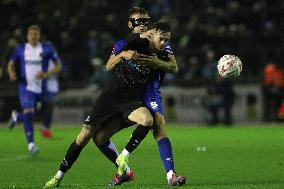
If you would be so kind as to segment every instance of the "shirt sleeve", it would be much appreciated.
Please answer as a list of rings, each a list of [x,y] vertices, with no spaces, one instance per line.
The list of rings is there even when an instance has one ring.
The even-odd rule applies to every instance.
[[[10,61],[11,59],[14,63],[15,62],[19,61],[20,58],[19,53],[19,47],[20,46],[16,47],[10,58]]]
[[[167,43],[165,49],[165,51],[169,54],[174,54],[172,49],[170,43]]]
[[[59,61],[58,55],[56,51],[52,45],[50,47],[50,58],[53,62],[58,61]]]
[[[126,45],[126,41],[124,40],[119,40],[113,47],[111,54],[111,55],[115,55],[119,53],[124,46]]]

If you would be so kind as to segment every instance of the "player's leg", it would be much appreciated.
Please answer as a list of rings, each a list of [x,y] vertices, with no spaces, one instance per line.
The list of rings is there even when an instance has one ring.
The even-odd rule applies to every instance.
[[[77,137],[75,141],[72,142],[67,151],[65,156],[61,162],[60,165],[59,169],[54,177],[45,184],[44,188],[47,188],[58,187],[60,183],[63,178],[65,173],[70,169],[79,156],[83,148],[86,146],[90,139],[92,135],[91,134],[91,129],[89,126],[85,125],[84,125]]]
[[[174,164],[172,150],[171,143],[169,139],[166,134],[165,129],[165,121],[164,117],[160,112],[156,112],[153,116],[154,120],[153,129],[153,135],[155,139],[157,142],[160,154],[160,157],[163,163],[165,170],[167,174],[167,178],[169,178],[170,174],[174,172]]]
[[[67,172],[72,166],[79,156],[81,152],[81,151],[88,143],[91,137],[91,129],[87,127],[89,126],[84,125],[81,130],[76,139],[70,146],[63,160],[60,165],[59,172],[58,176],[60,176]]]
[[[117,167],[117,165],[115,161],[118,155],[118,152],[115,145],[114,144],[111,140],[108,139],[111,137],[107,137],[107,135],[103,133],[105,131],[101,129],[116,127],[121,128],[121,124],[122,122],[120,118],[118,121],[114,121],[112,120],[116,118],[109,119],[106,124],[102,125],[92,126],[95,125],[96,125],[95,117],[93,113],[91,113],[86,117],[85,122],[84,120],[85,125],[90,125],[88,126],[92,129],[93,135],[93,139],[96,145],[103,154],[112,162],[113,162],[116,167]],[[95,136],[95,134],[97,135],[99,136]],[[106,135],[105,137],[102,136]]]
[[[164,117],[160,112],[156,112],[153,117],[154,119],[153,129],[153,133],[154,137],[157,142],[160,154],[160,157],[163,163],[167,176],[168,184],[174,186],[178,185],[179,186],[185,184],[186,180],[185,177],[181,176],[177,176],[174,166],[174,161],[173,157],[172,148],[170,140],[167,136],[166,132],[165,131],[165,121]]]
[[[28,144],[28,150],[29,150],[31,154],[35,154],[39,152],[38,147],[35,145],[34,140],[34,130],[33,123],[34,113],[34,109],[32,108],[27,108],[23,110],[23,121],[24,129],[26,137]]]
[[[19,97],[21,106],[23,110],[23,114],[20,116],[23,122],[24,128],[24,130],[28,144],[28,149],[31,154],[35,154],[39,151],[37,147],[34,142],[34,129],[33,125],[34,113],[34,106],[36,102],[37,95],[34,93],[26,90],[26,86],[20,86],[19,89]]]
[[[25,89],[25,86],[21,86],[20,84],[19,89],[19,91],[18,92],[20,104],[23,110],[26,109],[34,109],[35,99],[36,94],[35,96],[33,93],[29,92]],[[15,110],[13,110],[11,114],[11,116],[10,120],[8,124],[8,128],[11,129],[12,129],[15,127],[16,123],[20,122],[24,122],[24,112],[18,112]],[[33,110],[30,111],[34,112]],[[28,112],[27,110],[26,112]]]
[[[144,102],[147,108],[151,111],[153,116],[154,122],[152,129],[154,138],[157,142],[160,154],[160,157],[163,163],[167,175],[168,180],[169,178],[174,171],[174,164],[172,150],[171,144],[169,139],[167,136],[165,129],[165,119],[162,113],[163,111],[162,100],[162,96],[161,98],[160,93],[154,93],[153,96],[144,99]]]
[[[60,165],[59,169],[56,174],[51,180],[46,183],[44,187],[46,188],[50,188],[59,186],[60,183],[63,178],[65,173],[71,168],[74,163],[78,158],[82,149],[86,146],[92,136],[92,134],[94,127],[90,126],[91,123],[92,125],[91,119],[87,118],[84,123],[86,123],[85,124],[78,135],[75,141],[72,143],[67,151],[65,156]],[[96,143],[100,150],[103,151],[104,155],[113,162],[115,163],[115,159],[117,158],[118,153],[116,148],[112,141],[108,140],[101,140]],[[111,122],[114,124],[116,123]]]
[[[48,92],[44,92],[41,97],[42,105],[41,110],[42,122],[43,124],[41,130],[41,135],[46,138],[50,138],[52,137],[51,126],[53,119],[53,113],[55,105],[55,101],[57,94],[58,93]]]
[[[163,115],[163,110],[162,97],[161,97],[159,92],[155,93],[154,93],[150,96],[146,96],[148,97],[143,99],[146,106],[152,113],[154,121],[153,127],[152,132],[153,130],[153,135],[155,139],[157,142],[160,154],[160,157],[163,163],[167,177],[167,178],[169,185],[181,185],[185,183],[185,177],[179,176],[177,176],[174,167],[174,162],[173,157],[172,148],[170,140],[167,136],[165,129],[165,119]]]
[[[122,152],[118,157],[116,161],[119,166],[118,169],[118,173],[121,177],[122,176],[126,173],[126,166],[127,168],[129,154],[138,147],[138,146],[146,136],[148,133],[150,129],[153,124],[153,118],[151,114],[147,108],[145,107],[141,107],[136,109],[131,112],[126,112],[123,117],[127,117],[128,120],[139,125],[136,128],[133,132],[128,142]]]
[[[94,132],[93,136],[93,140],[100,150],[102,151],[102,147],[108,144],[109,148],[108,150],[103,152],[108,158],[111,161],[118,167],[117,163],[116,165],[116,160],[118,156],[118,152],[115,146],[110,140],[110,139],[113,135],[129,125],[124,125],[123,120],[122,121],[121,116],[115,116],[107,122]],[[114,178],[109,184],[110,185],[119,185],[123,183],[124,182],[129,182],[133,180],[134,180],[134,172],[130,169],[128,165],[126,167],[126,173],[123,177],[119,177],[117,173]]]
[[[9,121],[8,126],[9,129],[13,129],[16,125],[18,122],[23,122],[23,113],[19,112],[18,112],[15,110],[13,110],[11,114],[11,117]]]
[[[108,145],[111,150],[112,148],[112,151],[109,151],[104,153],[112,163],[117,167],[118,167],[117,162],[116,164],[116,159],[118,155],[118,152],[114,144],[113,143],[109,143],[110,139],[114,134],[118,132],[123,128],[121,125],[121,121],[122,120],[115,117],[113,118],[112,118],[101,126],[94,132],[92,137],[94,142],[98,148],[102,151],[102,147],[106,145]],[[107,154],[105,154],[105,153],[109,153]]]
[[[41,130],[41,135],[46,138],[52,138],[51,126],[53,118],[52,115],[53,117],[54,105],[55,107],[54,101],[50,101],[48,102],[43,102],[41,110],[42,120],[42,125],[43,123]]]

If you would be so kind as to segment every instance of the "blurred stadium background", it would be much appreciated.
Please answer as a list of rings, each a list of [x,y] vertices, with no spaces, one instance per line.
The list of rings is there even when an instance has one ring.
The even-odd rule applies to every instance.
[[[58,101],[57,107],[67,111],[56,111],[61,114],[55,118],[59,121],[63,121],[72,114],[78,123],[82,117],[80,112],[89,106],[89,102],[98,91],[103,81],[103,77],[98,77],[99,72],[105,72],[102,68],[109,56],[114,43],[123,37],[129,32],[126,24],[127,20],[127,11],[134,6],[142,6],[149,10],[153,21],[166,20],[172,25],[173,29],[172,45],[180,68],[177,75],[167,74],[163,95],[166,109],[174,107],[170,114],[170,121],[205,123],[211,118],[207,113],[209,104],[216,100],[216,96],[222,98],[222,94],[214,94],[214,87],[216,75],[216,62],[222,55],[230,53],[239,56],[243,63],[244,68],[241,76],[232,82],[236,96],[234,103],[232,116],[235,122],[277,120],[275,111],[280,102],[270,102],[270,93],[279,93],[283,96],[283,82],[278,86],[270,83],[264,88],[264,70],[267,65],[272,63],[283,67],[283,18],[282,14],[284,5],[282,1],[270,1],[260,0],[236,1],[232,0],[220,1],[209,0],[199,1],[166,0],[122,1],[87,0],[81,1],[61,1],[3,0],[0,3],[1,15],[0,54],[3,72],[0,87],[0,121],[6,121],[10,115],[11,110],[18,106],[15,102],[17,97],[16,83],[7,82],[6,65],[13,50],[18,43],[25,41],[27,27],[32,24],[37,24],[42,28],[43,40],[52,42],[56,48],[64,64],[64,68],[60,76],[61,94]],[[210,101],[206,102],[208,95],[212,97]],[[60,116],[65,118],[62,120],[58,120]],[[78,107],[83,107],[79,111]]]
[[[24,138],[16,128],[15,134],[8,133],[5,127],[13,109],[20,110],[17,91],[17,84],[9,81],[6,70],[8,59],[17,44],[25,41],[27,27],[32,24],[38,24],[42,29],[42,37],[44,41],[52,41],[63,63],[63,69],[60,75],[60,93],[57,100],[54,115],[55,140],[50,143],[42,140],[39,144],[52,151],[58,150],[59,157],[51,156],[45,149],[37,161],[36,173],[44,169],[48,170],[35,180],[36,184],[23,179],[15,181],[11,173],[6,180],[0,177],[4,188],[11,188],[15,185],[21,187],[20,182],[24,183],[23,188],[39,188],[56,168],[56,163],[62,158],[67,147],[79,130],[84,116],[99,93],[104,81],[105,70],[104,66],[110,55],[112,47],[116,41],[124,37],[129,31],[127,27],[127,11],[134,6],[140,6],[149,9],[152,21],[165,20],[171,23],[173,36],[171,42],[179,67],[178,75],[167,74],[162,91],[164,99],[165,115],[170,126],[181,127],[177,135],[171,127],[169,134],[173,136],[174,145],[177,149],[176,155],[179,161],[202,162],[197,166],[179,166],[181,172],[190,174],[194,188],[225,188],[224,183],[232,183],[227,188],[283,188],[283,146],[277,141],[283,141],[282,129],[284,116],[284,74],[283,70],[284,46],[284,2],[280,0],[244,0],[240,1],[232,0],[138,0],[134,1],[86,0],[79,1],[73,0],[43,1],[29,0],[0,0],[0,62],[1,73],[0,82],[0,138],[1,142],[0,155],[0,166],[16,174],[16,168],[8,165],[14,153],[7,146],[20,146],[25,149]],[[218,59],[225,54],[235,54],[243,61],[243,70],[240,77],[228,80],[218,78],[216,67]],[[252,128],[224,128],[216,130],[200,127],[204,125],[216,125],[257,126]],[[213,155],[208,151],[205,158],[196,152],[196,147],[209,145],[214,152]],[[17,166],[24,170],[25,164],[32,165],[30,159],[25,157],[15,159]],[[217,142],[233,144],[241,141],[238,137],[251,139],[232,149]],[[90,185],[72,185],[71,175],[66,188],[88,188]],[[215,172],[203,173],[217,161],[214,169],[221,170],[222,174]],[[145,161],[139,157],[146,153],[142,146],[137,151],[137,161]],[[71,125],[70,136],[65,136],[65,130],[57,127]],[[93,178],[80,176],[77,181],[81,184],[89,181]],[[230,137],[221,140],[213,136],[220,132]],[[187,152],[182,151],[186,146],[177,146],[178,142],[190,145]],[[149,185],[143,185],[144,179],[141,186],[135,184],[135,188],[154,188]],[[144,165],[134,164],[140,172],[145,171]],[[256,177],[241,173],[249,171],[248,167],[254,171],[248,172]],[[154,176],[151,182],[158,180],[163,183],[162,179]],[[17,137],[22,142],[15,142],[10,137]],[[145,149],[150,149],[153,144],[148,142]],[[94,156],[86,154],[85,162]],[[80,164],[76,167],[86,168],[88,164]],[[99,181],[101,185],[107,181],[100,177]],[[57,149],[58,140],[64,144]],[[104,170],[106,166],[98,167],[99,172]],[[15,154],[26,154],[23,149]],[[254,161],[260,157],[265,158],[260,161]],[[232,150],[230,157],[225,154]],[[124,140],[117,143],[123,146]],[[163,188],[163,184],[154,186]],[[207,133],[200,136],[201,131]],[[192,135],[184,134],[191,131]],[[197,136],[189,142],[192,136]],[[250,160],[244,164],[244,159]],[[249,183],[259,183],[254,186]],[[184,136],[188,140],[181,140]],[[126,141],[128,136],[123,135]],[[22,171],[17,174],[26,174]],[[47,162],[44,166],[42,160]],[[101,157],[96,157],[98,162]]]
[[[134,6],[142,6],[149,10],[153,21],[166,20],[172,25],[173,29],[172,45],[179,65],[179,73],[175,75],[168,74],[166,78],[163,92],[166,112],[170,121],[202,123],[209,123],[213,113],[209,106],[222,101],[229,104],[234,101],[232,117],[236,123],[252,121],[277,121],[280,117],[276,115],[282,101],[283,75],[282,71],[283,59],[283,18],[282,14],[284,5],[283,1],[267,1],[263,0],[253,1],[236,1],[232,0],[220,1],[211,0],[182,2],[177,0],[114,1],[93,0],[77,1],[68,1],[62,0],[54,2],[48,1],[18,0],[1,0],[1,24],[0,47],[1,66],[4,73],[0,85],[0,121],[6,121],[10,114],[11,110],[17,107],[17,95],[16,84],[8,82],[5,67],[13,50],[18,43],[25,41],[27,27],[32,24],[37,24],[42,28],[43,40],[53,42],[64,64],[64,71],[60,74],[61,92],[57,108],[70,112],[56,111],[55,116],[58,121],[66,121],[69,117],[62,117],[61,113],[75,119],[79,123],[82,118],[82,111],[89,107],[90,102],[98,91],[103,81],[103,73],[99,76],[98,72],[104,72],[103,67],[110,54],[113,44],[128,33],[127,22],[127,11]],[[216,62],[223,54],[235,54],[242,60],[244,69],[240,77],[226,84],[216,85]],[[278,82],[272,81],[265,83],[264,70],[268,64],[276,64],[281,72],[281,77],[277,77]],[[235,98],[224,87],[230,88],[230,84],[234,88]],[[224,100],[222,95],[231,96],[231,100]],[[225,108],[221,104],[220,109]],[[269,73],[267,77],[272,77]]]

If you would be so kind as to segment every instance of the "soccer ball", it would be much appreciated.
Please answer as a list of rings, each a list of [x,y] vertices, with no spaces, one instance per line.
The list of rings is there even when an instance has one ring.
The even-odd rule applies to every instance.
[[[219,73],[223,78],[238,77],[240,74],[242,70],[242,63],[240,59],[237,56],[228,54],[229,55],[226,55],[222,56],[218,62],[217,68]]]

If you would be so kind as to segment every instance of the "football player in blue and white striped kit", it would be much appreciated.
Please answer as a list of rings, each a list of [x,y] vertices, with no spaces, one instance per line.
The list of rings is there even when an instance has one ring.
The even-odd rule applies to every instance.
[[[10,81],[14,81],[18,80],[19,84],[19,98],[23,113],[17,113],[13,115],[11,120],[9,124],[9,128],[13,128],[16,122],[23,122],[24,128],[25,133],[28,144],[28,150],[33,154],[38,153],[38,148],[34,142],[34,130],[33,126],[34,110],[35,106],[38,101],[44,102],[44,94],[46,93],[48,84],[47,79],[48,78],[60,72],[61,66],[56,51],[51,43],[40,43],[40,27],[36,25],[33,25],[28,28],[27,33],[27,43],[21,44],[17,46],[12,55],[8,64],[8,72]],[[54,62],[55,65],[52,69],[48,70],[50,60]],[[19,69],[19,73],[16,72],[16,67],[20,68]]]

